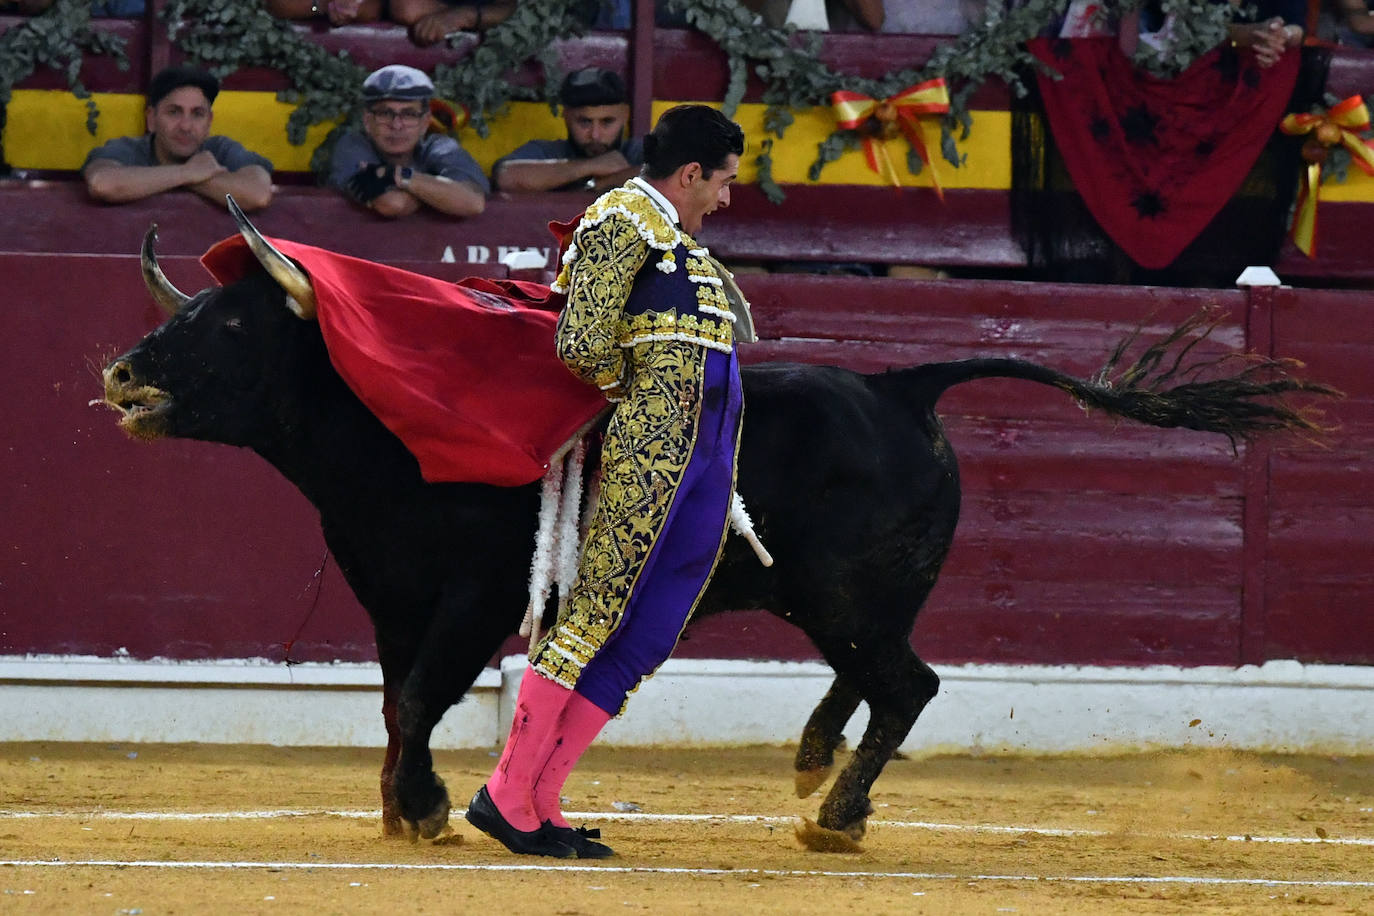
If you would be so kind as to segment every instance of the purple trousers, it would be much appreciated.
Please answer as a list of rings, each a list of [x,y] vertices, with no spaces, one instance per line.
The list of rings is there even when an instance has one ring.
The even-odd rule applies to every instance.
[[[583,669],[575,690],[610,715],[618,715],[628,695],[669,657],[710,580],[724,542],[734,484],[737,441],[743,401],[737,354],[707,350],[703,375],[702,413],[692,451],[663,529],[653,546],[626,605],[623,619],[597,654]]]

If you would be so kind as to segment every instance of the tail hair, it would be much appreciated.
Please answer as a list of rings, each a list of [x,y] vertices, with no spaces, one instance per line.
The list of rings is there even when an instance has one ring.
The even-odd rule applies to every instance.
[[[1194,313],[1162,339],[1146,347],[1134,361],[1126,363],[1126,355],[1140,337],[1139,327],[1120,342],[1093,379],[1064,386],[1085,408],[1096,408],[1158,427],[1178,427],[1222,433],[1235,445],[1257,433],[1284,430],[1307,434],[1314,439],[1334,428],[1323,424],[1324,412],[1310,404],[1293,405],[1288,396],[1299,393],[1327,397],[1344,397],[1339,390],[1292,374],[1304,366],[1299,360],[1233,352],[1213,358],[1188,361],[1190,354],[1222,324],[1221,308],[1210,305]]]

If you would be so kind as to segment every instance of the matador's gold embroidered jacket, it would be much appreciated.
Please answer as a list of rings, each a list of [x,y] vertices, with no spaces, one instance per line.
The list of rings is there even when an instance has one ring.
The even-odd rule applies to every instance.
[[[706,355],[710,351],[732,352],[735,340],[754,340],[747,305],[727,270],[691,237],[676,226],[644,191],[632,183],[603,195],[586,211],[575,233],[554,288],[568,295],[556,332],[559,357],[578,375],[620,402],[609,422],[602,448],[600,497],[583,548],[576,581],[560,621],[531,653],[532,664],[545,675],[569,687],[575,686],[581,671],[618,626],[644,564],[661,533],[696,442]],[[739,417],[732,419],[737,444]],[[727,520],[722,513],[722,542]]]
[[[751,343],[755,338],[747,304],[729,272],[687,233],[670,223],[651,198],[632,183],[603,195],[584,213],[553,288],[568,295],[558,328],[559,357],[579,376],[605,390],[619,390],[624,380],[624,349],[643,341],[676,339],[727,352],[736,338]]]

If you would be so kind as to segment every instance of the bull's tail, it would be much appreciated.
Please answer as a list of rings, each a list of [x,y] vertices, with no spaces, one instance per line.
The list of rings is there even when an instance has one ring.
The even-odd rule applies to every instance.
[[[1132,363],[1123,367],[1124,357],[1138,336],[1138,330],[1122,341],[1092,379],[1080,379],[1035,363],[1011,358],[981,358],[926,365],[892,375],[914,374],[932,406],[944,390],[964,382],[985,378],[1018,378],[1053,386],[1070,394],[1083,406],[1158,427],[1177,427],[1221,433],[1234,443],[1264,431],[1291,430],[1313,433],[1323,431],[1320,410],[1290,403],[1289,395],[1342,396],[1338,390],[1290,374],[1302,365],[1296,361],[1236,353],[1189,362],[1190,352],[1219,324],[1210,310],[1201,310],[1160,341],[1147,347]]]

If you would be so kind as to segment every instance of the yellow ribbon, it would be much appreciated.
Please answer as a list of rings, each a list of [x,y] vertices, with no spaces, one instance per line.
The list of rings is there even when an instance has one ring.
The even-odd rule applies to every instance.
[[[886,140],[900,131],[923,163],[930,168],[933,186],[942,200],[943,194],[929,151],[926,133],[930,128],[922,119],[922,115],[943,114],[949,112],[949,96],[945,81],[939,77],[907,88],[896,94],[880,101],[859,93],[842,90],[832,93],[831,100],[839,127],[846,129],[865,129],[863,143],[867,162],[871,170],[887,179],[895,187],[901,187],[900,178],[886,150]],[[869,125],[870,119],[877,123]]]
[[[1374,177],[1374,142],[1362,139],[1359,135],[1370,128],[1369,113],[1360,95],[1354,95],[1340,102],[1321,114],[1290,114],[1281,121],[1280,130],[1286,134],[1296,136],[1310,133],[1323,151],[1314,161],[1308,158],[1302,179],[1291,234],[1294,244],[1308,257],[1314,256],[1317,234],[1317,208],[1325,149],[1339,144],[1350,151],[1353,161],[1368,174]]]

